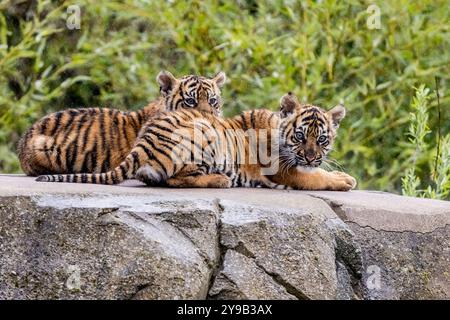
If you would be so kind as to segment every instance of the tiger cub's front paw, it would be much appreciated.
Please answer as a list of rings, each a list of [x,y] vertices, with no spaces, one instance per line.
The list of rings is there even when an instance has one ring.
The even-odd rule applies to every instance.
[[[332,190],[339,191],[348,191],[355,188],[357,184],[356,179],[349,175],[343,172],[337,171],[330,172],[333,176],[330,186],[331,191]]]
[[[232,186],[232,182],[230,178],[224,175],[218,174],[214,174],[210,180],[207,184],[206,188],[229,188]]]

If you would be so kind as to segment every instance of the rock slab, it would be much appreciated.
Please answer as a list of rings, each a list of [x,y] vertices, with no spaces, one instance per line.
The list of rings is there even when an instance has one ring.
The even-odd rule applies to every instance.
[[[372,191],[328,192],[289,191],[256,189],[179,189],[147,188],[134,181],[119,186],[37,183],[31,178],[15,175],[0,175],[0,299],[311,299],[450,299],[450,202],[412,198]]]

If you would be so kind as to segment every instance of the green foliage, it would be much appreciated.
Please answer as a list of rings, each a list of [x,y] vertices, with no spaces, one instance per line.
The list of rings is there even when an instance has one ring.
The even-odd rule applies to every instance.
[[[418,194],[417,188],[420,186],[420,179],[416,175],[416,168],[417,158],[421,155],[423,155],[422,151],[426,147],[425,136],[430,133],[428,126],[428,115],[427,104],[430,97],[429,92],[431,91],[422,84],[416,91],[416,94],[413,100],[412,106],[413,112],[410,113],[409,140],[414,150],[414,152],[412,156],[411,165],[407,170],[405,177],[402,178],[402,193],[411,196],[417,196]]]
[[[434,146],[426,140],[427,135],[431,132],[428,127],[428,103],[430,99],[430,90],[422,84],[416,91],[415,97],[413,98],[412,107],[413,112],[410,113],[410,121],[409,132],[411,147],[414,151],[410,160],[410,165],[402,179],[402,194],[412,196],[420,196],[433,198],[446,199],[450,192],[450,134],[447,135]],[[421,179],[417,176],[418,164],[419,160],[428,161],[426,166],[422,168],[424,172],[422,176],[429,177],[428,187],[420,189],[421,185]],[[434,162],[430,162],[429,154],[436,154],[436,158]],[[442,149],[434,150],[438,144]]]
[[[137,109],[158,95],[155,77],[160,69],[167,69],[178,75],[193,73],[211,75],[223,69],[230,79],[224,88],[225,115],[230,116],[247,109],[265,107],[275,110],[282,95],[290,90],[304,100],[329,108],[340,102],[344,103],[349,113],[341,126],[333,157],[340,167],[358,178],[359,187],[396,191],[402,188],[402,177],[408,168],[414,168],[412,174],[427,186],[431,180],[427,167],[434,159],[436,153],[426,152],[436,144],[437,102],[434,95],[429,96],[427,113],[430,132],[423,137],[424,145],[413,167],[412,162],[417,147],[407,139],[413,88],[421,84],[434,89],[434,76],[440,78],[441,106],[449,104],[450,56],[450,9],[446,0],[375,2],[381,10],[381,29],[369,29],[365,23],[370,14],[366,10],[373,1],[304,1],[286,0],[264,1],[140,1],[136,0],[110,1],[14,1],[5,0],[0,5],[0,172],[19,172],[14,150],[18,138],[33,122],[51,111],[78,106],[112,106],[124,109]],[[82,10],[80,30],[69,30],[65,24],[68,15],[66,9],[70,4],[80,5]],[[450,122],[442,118],[442,133],[449,132]],[[441,156],[440,165],[446,166]]]
[[[442,151],[438,159],[437,164],[435,171],[436,178],[434,180],[436,186],[434,190],[429,186],[427,189],[427,193],[425,196],[434,198],[443,199],[449,199],[450,193],[450,134],[447,134],[442,141]]]
[[[412,197],[418,196],[419,193],[417,189],[420,185],[420,180],[415,174],[415,169],[413,166],[412,168],[408,168],[404,177],[402,177],[402,193],[405,195],[410,196],[414,196]]]

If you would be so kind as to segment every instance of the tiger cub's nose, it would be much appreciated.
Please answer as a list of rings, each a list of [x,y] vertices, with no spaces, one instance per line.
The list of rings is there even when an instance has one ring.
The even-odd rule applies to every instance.
[[[315,152],[314,151],[310,151],[308,150],[305,154],[305,159],[309,162],[311,162],[315,160],[316,158]]]

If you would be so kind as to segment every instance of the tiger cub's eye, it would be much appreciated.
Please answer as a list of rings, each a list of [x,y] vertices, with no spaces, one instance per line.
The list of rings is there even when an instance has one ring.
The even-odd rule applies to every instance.
[[[211,105],[215,105],[217,103],[217,99],[214,97],[213,97],[209,99],[209,104]]]
[[[299,131],[298,130],[295,134],[296,139],[298,139],[300,141],[304,140],[305,137],[304,136],[303,132]]]
[[[324,143],[327,139],[328,138],[324,135],[322,135],[316,140],[320,143]]]
[[[196,104],[196,100],[192,98],[188,98],[184,100],[185,103],[190,106],[194,106]]]

